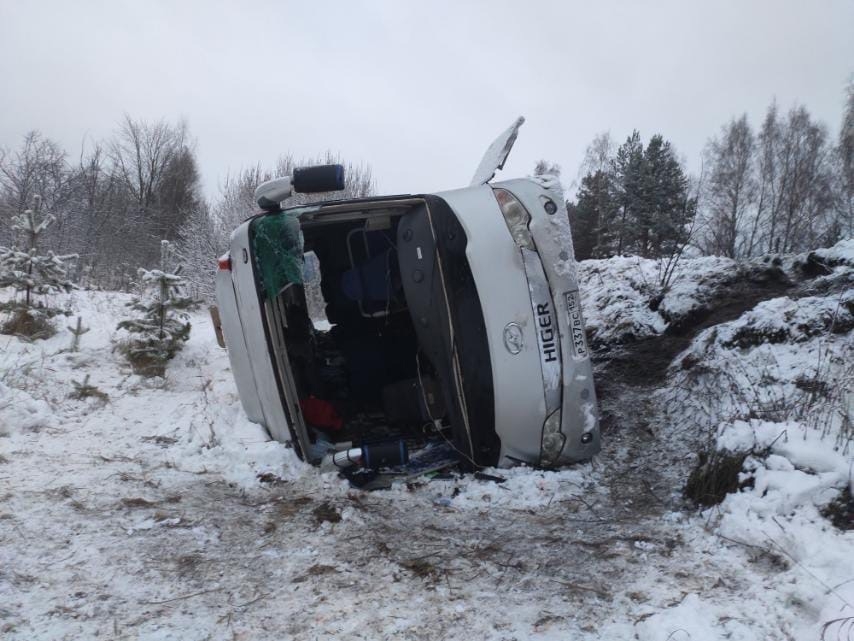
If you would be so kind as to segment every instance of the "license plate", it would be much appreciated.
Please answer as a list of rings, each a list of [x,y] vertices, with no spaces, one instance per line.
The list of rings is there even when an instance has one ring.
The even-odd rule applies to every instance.
[[[572,353],[574,360],[584,360],[589,358],[589,354],[580,304],[580,298],[578,290],[575,290],[564,293],[569,322],[571,341]]]

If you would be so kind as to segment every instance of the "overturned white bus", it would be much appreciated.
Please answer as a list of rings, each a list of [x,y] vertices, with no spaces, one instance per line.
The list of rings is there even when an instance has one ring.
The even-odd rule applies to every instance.
[[[259,187],[255,195],[262,210],[235,230],[217,275],[217,299],[225,340],[242,403],[250,419],[266,426],[274,439],[291,442],[302,459],[317,464],[325,458],[375,467],[399,463],[434,438],[450,443],[468,467],[525,464],[552,467],[590,458],[600,447],[596,398],[578,291],[569,223],[559,183],[543,177],[489,183],[503,165],[523,121],[521,117],[491,145],[469,187],[444,192],[330,201],[290,208],[280,206],[291,193],[328,191],[343,188],[343,169],[334,165],[306,169]],[[318,279],[325,320],[310,317],[307,293]]]

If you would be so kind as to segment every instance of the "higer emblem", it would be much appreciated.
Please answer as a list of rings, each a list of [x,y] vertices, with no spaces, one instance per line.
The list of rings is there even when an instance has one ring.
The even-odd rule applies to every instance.
[[[506,349],[512,354],[517,354],[521,352],[524,342],[522,329],[517,323],[510,323],[505,326],[503,336]]]

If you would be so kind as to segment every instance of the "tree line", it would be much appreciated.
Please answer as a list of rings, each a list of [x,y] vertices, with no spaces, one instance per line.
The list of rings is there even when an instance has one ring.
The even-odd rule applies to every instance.
[[[27,133],[17,150],[0,150],[0,246],[11,246],[17,241],[11,220],[30,207],[37,196],[42,206],[56,221],[44,234],[43,244],[60,254],[79,254],[72,268],[72,276],[85,284],[111,289],[126,289],[140,267],[158,264],[161,239],[176,240],[181,225],[194,213],[206,207],[200,188],[200,180],[194,148],[186,123],[147,122],[126,116],[110,139],[91,144],[73,160],[58,143],[35,131]]]
[[[848,88],[842,126],[836,139],[800,105],[783,114],[773,102],[757,129],[743,116],[732,119],[707,141],[699,174],[689,175],[671,142],[658,133],[645,140],[635,130],[618,146],[607,133],[597,136],[587,150],[575,199],[567,202],[577,260],[629,254],[675,261],[685,251],[746,259],[768,252],[804,251],[854,234],[854,83]],[[264,180],[291,173],[295,166],[341,161],[330,153],[312,158],[281,157],[274,167],[248,166],[228,175],[217,197],[209,201],[202,194],[194,141],[186,122],[146,121],[125,116],[108,139],[88,144],[76,159],[37,130],[26,134],[17,149],[0,149],[0,248],[22,244],[12,222],[37,199],[54,220],[41,242],[58,255],[77,254],[68,275],[83,286],[127,290],[135,284],[138,269],[158,266],[162,239],[174,243],[195,297],[212,297],[214,260],[227,249],[229,233],[256,209],[253,189]],[[375,192],[371,167],[346,163],[346,189],[334,198],[365,197]],[[542,162],[534,173],[559,173],[559,167]],[[321,194],[290,199],[293,204],[330,197]]]
[[[13,247],[24,242],[12,221],[39,199],[41,209],[51,215],[55,223],[43,233],[42,245],[59,254],[77,254],[77,259],[69,264],[69,277],[84,286],[126,291],[136,284],[138,268],[150,269],[159,265],[162,239],[174,243],[194,296],[211,298],[217,257],[226,251],[231,230],[255,211],[254,188],[264,180],[291,173],[295,166],[340,161],[331,154],[299,160],[284,154],[272,168],[258,166],[240,169],[225,180],[217,197],[209,201],[202,194],[195,144],[186,122],[148,121],[125,116],[109,139],[90,144],[74,159],[57,143],[34,130],[26,134],[17,149],[0,149],[0,247]],[[374,184],[370,167],[345,163],[346,189],[334,197],[359,197],[373,194]],[[317,193],[310,198],[292,197],[293,204],[330,196]]]
[[[645,257],[673,257],[683,251],[745,259],[769,252],[797,252],[832,244],[841,238],[854,236],[854,83],[848,87],[842,125],[835,141],[825,125],[812,117],[804,106],[795,106],[783,115],[772,101],[759,128],[754,130],[746,115],[734,118],[706,142],[699,174],[691,177],[679,160],[671,143],[656,133],[645,144],[636,130],[618,147],[607,133],[597,136],[587,150],[575,199],[566,203],[572,225],[577,260],[629,254]]]

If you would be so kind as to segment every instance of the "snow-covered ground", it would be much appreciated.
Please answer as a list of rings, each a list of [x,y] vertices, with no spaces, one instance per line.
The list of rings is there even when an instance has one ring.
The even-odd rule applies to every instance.
[[[603,260],[588,260],[580,263],[578,272],[587,328],[595,345],[612,345],[651,337],[663,333],[671,320],[685,316],[708,300],[717,285],[734,277],[738,270],[738,264],[727,258],[709,257],[683,261],[671,289],[655,309],[651,309],[650,302],[658,288],[662,273],[659,261],[634,257],[616,257]]]
[[[508,479],[500,484],[463,477],[419,481],[372,494],[354,490],[334,475],[307,466],[243,417],[224,351],[217,347],[205,312],[193,314],[191,340],[170,366],[166,380],[146,381],[130,373],[112,344],[126,297],[109,293],[74,291],[67,303],[72,315],[52,339],[30,343],[0,335],[0,639],[496,639],[636,639],[644,641],[820,639],[827,621],[826,639],[846,638],[845,617],[854,617],[854,532],[836,529],[820,512],[851,482],[852,451],[842,411],[850,406],[852,329],[833,331],[826,318],[835,300],[834,321],[849,313],[845,270],[854,267],[854,243],[836,247],[834,273],[803,280],[797,297],[779,297],[775,284],[753,310],[684,338],[670,368],[644,381],[617,359],[632,357],[630,337],[663,340],[670,326],[713,302],[740,267],[721,258],[686,261],[673,289],[653,312],[643,282],[654,283],[655,266],[632,258],[581,264],[588,320],[599,344],[627,343],[597,365],[608,417],[599,460],[556,473],[522,468],[492,472]],[[716,448],[749,453],[742,472],[745,488],[699,513],[680,496],[704,425]],[[753,416],[747,393],[754,379],[785,399],[804,388],[826,392],[837,414],[822,413],[820,397],[809,412]],[[747,391],[703,412],[678,395],[696,385],[705,403],[726,383]],[[78,314],[91,329],[73,354],[68,326]],[[769,382],[761,368],[771,350],[786,371]],[[85,377],[107,397],[68,398]],[[750,371],[745,378],[726,379],[719,372],[737,362]],[[738,334],[757,339],[740,346]],[[792,274],[794,259],[781,268]]]
[[[666,262],[636,257],[617,257],[605,260],[588,260],[580,263],[578,271],[587,327],[594,345],[607,348],[623,343],[646,339],[692,323],[699,312],[720,307],[730,301],[738,303],[745,293],[762,300],[770,297],[769,292],[782,292],[799,283],[825,292],[854,287],[854,239],[847,239],[830,248],[819,250],[810,254],[767,256],[743,263],[720,257],[707,257],[683,260],[678,264],[668,290],[663,297],[657,297]],[[752,291],[744,292],[747,286],[752,286]]]

